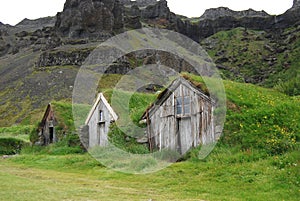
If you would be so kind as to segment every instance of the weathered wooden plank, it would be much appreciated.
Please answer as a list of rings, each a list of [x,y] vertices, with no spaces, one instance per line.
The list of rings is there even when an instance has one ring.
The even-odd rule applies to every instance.
[[[180,84],[175,88],[171,86],[172,92],[168,93],[168,97],[163,97],[164,102],[160,102],[160,107],[155,109],[151,116],[151,123],[149,126],[155,140],[155,146],[161,149],[168,148],[174,150],[179,150],[179,152],[183,154],[192,147],[196,147],[200,144],[206,144],[214,141],[213,130],[213,117],[211,100],[205,95],[195,91],[195,88],[190,87],[186,84]],[[175,104],[181,104],[180,107]],[[177,111],[179,107],[180,111]]]

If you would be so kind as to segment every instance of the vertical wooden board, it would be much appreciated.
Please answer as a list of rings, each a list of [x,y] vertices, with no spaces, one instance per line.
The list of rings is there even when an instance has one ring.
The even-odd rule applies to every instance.
[[[176,118],[173,116],[171,117],[169,117],[169,138],[170,136],[169,141],[171,151],[172,150],[176,150],[177,143],[176,126],[175,128],[176,120],[175,122]]]
[[[194,92],[193,91],[191,98],[191,114],[194,115],[198,113],[199,111],[198,106],[199,108],[199,103],[198,98]]]
[[[151,124],[147,126],[149,126],[149,132],[147,132],[148,138],[150,149],[155,149],[153,148],[157,147],[157,141],[154,135],[155,131],[154,128],[154,124],[150,123]],[[150,118],[150,122],[154,121],[152,120],[154,119]]]
[[[99,128],[100,137],[99,141],[99,145],[102,146],[107,146],[108,141],[107,137],[106,128],[104,128],[108,125],[102,124],[98,126]]]
[[[190,96],[192,92],[192,90],[186,86],[185,85],[181,85],[182,87],[182,96]]]
[[[157,147],[161,146],[160,145],[159,142],[160,144],[160,134],[161,136],[160,129],[160,114],[158,111],[153,117],[154,127],[153,137],[155,138],[156,146]]]
[[[190,123],[191,125],[191,119],[189,118],[183,118],[179,120],[179,131],[180,135],[181,149],[181,154],[183,154],[187,152],[189,150],[190,146],[189,146],[191,142],[190,141],[190,137],[189,137],[191,132],[191,128]]]
[[[169,140],[168,125],[168,117],[164,117],[166,118],[162,118],[161,121],[161,130],[162,136],[164,136],[163,140],[162,141],[162,146],[163,148],[167,148],[169,145]]]
[[[174,92],[175,98],[181,96],[181,92],[180,88],[181,90],[180,86],[177,88],[176,89]]]
[[[197,137],[197,125],[198,127],[197,115],[192,115],[191,118],[191,136],[192,146],[194,147],[198,146]]]
[[[202,143],[201,140],[201,114],[199,113],[197,113],[196,118],[196,125],[197,123],[196,130],[196,139],[197,145],[200,145]]]
[[[89,147],[92,147],[97,145],[97,133],[98,135],[97,128],[97,121],[96,117],[95,112],[94,112],[91,117],[88,126],[89,124]]]
[[[206,140],[205,127],[205,112],[202,112],[201,119],[201,130],[202,140],[202,144],[206,144]]]

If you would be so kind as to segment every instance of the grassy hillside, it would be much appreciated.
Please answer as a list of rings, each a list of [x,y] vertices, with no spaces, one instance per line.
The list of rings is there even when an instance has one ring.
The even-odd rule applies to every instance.
[[[75,78],[80,67],[78,63],[72,63],[73,59],[77,60],[75,55],[80,53],[80,60],[84,61],[85,58],[92,49],[97,46],[97,42],[82,44],[66,44],[56,48],[45,51],[37,51],[34,46],[23,48],[18,52],[14,54],[8,54],[0,58],[0,72],[1,76],[0,85],[0,127],[23,123],[26,124],[39,120],[35,118],[28,120],[28,113],[37,114],[41,112],[40,109],[53,100],[57,100],[71,98]],[[292,27],[276,34],[271,34],[263,31],[251,30],[242,28],[238,28],[227,31],[221,31],[210,37],[200,43],[213,59],[222,73],[223,78],[235,81],[258,84],[267,87],[276,87],[276,89],[290,95],[300,95],[299,71],[300,35],[299,27]],[[192,72],[190,65],[185,62],[181,62],[179,58],[175,58],[166,52],[160,52],[161,63],[174,68],[174,69]],[[144,63],[149,64],[155,62],[156,57],[154,53],[144,57],[132,54],[128,54],[127,61],[119,66],[127,66],[133,68]],[[109,82],[100,82],[101,89],[110,87],[110,83],[115,82],[120,79],[120,75],[113,76],[103,77]],[[37,67],[41,60],[47,61],[43,67]],[[50,57],[45,57],[49,53]],[[56,63],[53,61],[61,61]]]
[[[194,149],[185,156],[183,161],[175,164],[161,171],[145,175],[134,175],[114,172],[104,167],[89,155],[70,145],[71,140],[64,140],[57,144],[46,147],[27,147],[22,150],[21,155],[8,159],[0,159],[0,179],[4,181],[0,183],[1,190],[0,197],[5,200],[62,200],[66,199],[77,200],[117,200],[121,199],[130,200],[264,200],[295,200],[299,197],[300,179],[299,169],[300,163],[299,151],[300,129],[300,96],[291,97],[271,89],[267,89],[250,84],[246,84],[229,81],[224,81],[227,97],[227,118],[225,124],[224,133],[213,152],[205,159],[200,161],[197,157],[198,149]],[[135,121],[150,101],[149,97],[154,96],[136,93],[131,99],[131,118]],[[124,135],[115,130],[111,134],[117,134],[113,139],[119,147],[132,152],[145,150],[135,146],[133,142],[124,140]],[[71,104],[66,102],[56,102],[56,109],[66,111],[59,116],[67,126],[70,121]],[[201,80],[193,75],[186,74],[191,80]],[[13,130],[17,128],[12,127],[9,136],[16,136]],[[18,126],[18,130],[27,130],[25,126]],[[105,94],[108,98],[112,91],[108,90]]]
[[[281,83],[285,83],[290,81],[295,82],[299,79],[300,73],[300,60],[299,56],[300,50],[300,34],[299,27],[295,27],[284,30],[282,33],[272,34],[261,31],[250,30],[242,28],[238,28],[227,31],[222,31],[202,41],[202,46],[206,49],[208,53],[214,60],[221,71],[224,78],[236,81],[259,84],[264,86],[271,87]],[[298,91],[290,95],[299,95],[299,80],[296,86],[292,90],[296,89]]]
[[[284,153],[295,148],[300,139],[300,96],[291,97],[272,89],[267,89],[250,84],[246,84],[229,81],[224,81],[227,98],[227,113],[225,125],[224,134],[221,139],[222,144],[235,147],[244,151],[260,150],[267,155],[274,155]],[[127,92],[114,92],[113,106],[115,110],[122,118],[118,121],[118,125],[121,126],[123,131],[129,130],[132,136],[139,136],[133,132],[131,124],[127,122],[138,123],[141,116],[145,110],[155,99],[156,95],[137,93],[131,94]],[[62,136],[67,133],[72,133],[75,129],[73,122],[72,105],[66,101],[64,102],[52,102],[58,123],[56,131]],[[0,135],[10,137],[20,133],[23,136],[31,132],[34,126],[20,126],[8,128],[0,128]],[[189,74],[185,74],[185,76],[196,83],[201,81],[200,77]],[[129,100],[129,117],[132,119],[124,119],[127,105],[123,104],[125,100]],[[112,90],[109,89],[104,92],[109,102],[111,102]],[[89,107],[81,110],[81,118],[85,119],[88,113]],[[116,135],[120,135],[121,130],[113,129]],[[115,139],[119,144],[121,142]],[[110,135],[114,136],[114,132]],[[40,113],[41,118],[43,113]]]
[[[226,92],[228,100],[228,112],[224,134],[223,143],[238,147],[244,150],[255,148],[264,150],[269,154],[280,154],[290,149],[293,149],[300,140],[300,97],[289,97],[274,90],[259,87],[249,84],[241,84],[228,81],[225,84]]]

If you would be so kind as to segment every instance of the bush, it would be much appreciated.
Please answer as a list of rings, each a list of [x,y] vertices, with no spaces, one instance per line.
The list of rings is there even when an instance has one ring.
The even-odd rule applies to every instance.
[[[290,96],[296,96],[300,95],[300,77],[296,77],[288,81],[284,82],[280,81],[274,88],[277,90]]]
[[[20,153],[23,146],[27,144],[23,141],[18,139],[12,138],[0,138],[0,154],[9,155],[11,155]]]
[[[23,154],[46,154],[57,155],[76,154],[80,154],[85,152],[85,150],[81,144],[79,137],[77,134],[67,134],[65,137],[58,142],[47,146],[42,146],[36,145],[24,147],[22,151]]]
[[[68,134],[62,139],[58,142],[51,145],[47,147],[48,151],[47,149],[48,154],[58,155],[73,154],[80,153],[84,153],[85,151],[85,150],[81,144],[79,137],[76,133],[72,133]]]
[[[39,139],[38,126],[35,126],[37,127],[33,128],[29,134],[29,139],[32,144],[36,143]]]
[[[147,145],[143,144],[140,144],[136,142],[136,139],[125,135],[118,127],[115,123],[110,126],[110,130],[108,134],[109,140],[113,145],[121,149],[130,153],[137,154],[145,154],[149,153],[149,151]]]

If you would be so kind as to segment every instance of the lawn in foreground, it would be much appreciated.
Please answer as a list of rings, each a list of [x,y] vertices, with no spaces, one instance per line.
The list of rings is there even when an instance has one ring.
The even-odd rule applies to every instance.
[[[218,200],[297,200],[300,194],[299,178],[299,156],[297,151],[278,157],[269,157],[262,159],[254,158],[248,162],[249,153],[232,153],[226,149],[217,149],[204,161],[192,160],[175,164],[159,172],[142,175],[134,175],[115,172],[102,166],[87,154],[58,156],[48,155],[22,155],[9,159],[0,159],[0,200],[123,200]]]

